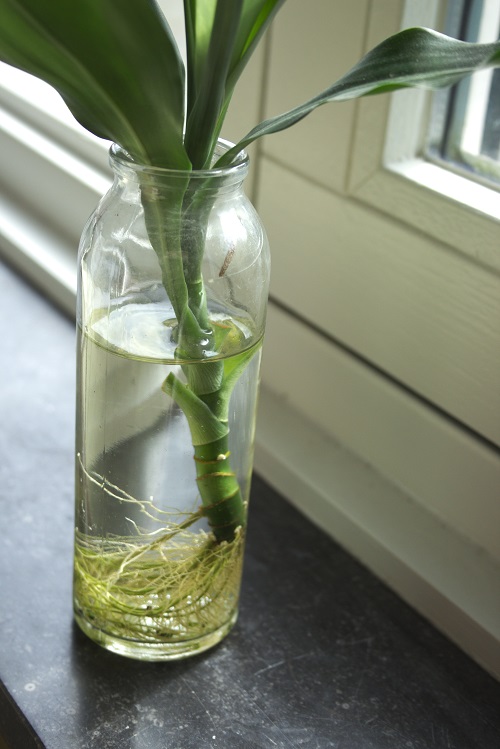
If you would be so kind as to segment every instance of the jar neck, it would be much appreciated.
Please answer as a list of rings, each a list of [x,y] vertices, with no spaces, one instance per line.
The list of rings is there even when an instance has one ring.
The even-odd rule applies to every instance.
[[[249,158],[245,151],[240,152],[237,159],[233,164],[224,167],[201,170],[177,170],[135,163],[127,152],[118,145],[112,144],[109,154],[110,163],[116,178],[129,184],[135,182],[138,186],[147,185],[163,191],[184,191],[189,187],[190,192],[199,190],[209,194],[217,194],[230,193],[239,189],[248,173]],[[214,155],[214,164],[228,150],[233,146],[230,142],[219,139]]]

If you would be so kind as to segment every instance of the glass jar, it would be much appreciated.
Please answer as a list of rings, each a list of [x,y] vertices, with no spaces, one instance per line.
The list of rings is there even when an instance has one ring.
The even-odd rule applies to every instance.
[[[74,602],[76,622],[88,636],[111,651],[146,660],[170,660],[198,653],[219,642],[236,622],[252,465],[255,418],[261,349],[265,323],[270,264],[268,242],[258,217],[242,188],[249,164],[245,153],[230,167],[196,172],[184,172],[137,165],[116,145],[109,151],[115,181],[84,229],[79,253],[77,418],[76,435],[76,512]],[[231,146],[220,140],[217,157]]]

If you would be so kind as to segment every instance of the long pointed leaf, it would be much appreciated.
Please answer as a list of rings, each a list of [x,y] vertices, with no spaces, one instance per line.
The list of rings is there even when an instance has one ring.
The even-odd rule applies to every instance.
[[[237,81],[261,38],[285,0],[245,0],[237,35],[235,40],[233,54],[226,86],[226,96],[230,97]]]
[[[241,150],[260,137],[286,129],[301,120],[316,108],[328,102],[346,100],[406,88],[417,87],[438,88],[450,85],[481,68],[500,66],[500,42],[488,44],[475,44],[462,42],[428,29],[414,28],[404,30],[384,41],[370,52],[347,73],[326,90],[303,104],[285,113],[264,121],[251,130],[242,140],[218,161],[217,166],[230,163]]]
[[[184,102],[184,67],[170,29],[154,0],[10,0],[0,0],[0,59],[45,80],[58,90],[74,115],[84,127],[99,136],[117,142],[139,161],[174,168],[190,168],[183,144]]]
[[[189,118],[198,94],[203,68],[206,62],[210,41],[210,37],[214,21],[217,0],[184,0],[184,10],[187,56],[187,117]]]
[[[243,0],[217,0],[209,44],[197,84],[196,98],[188,115],[185,142],[186,148],[194,167],[199,169],[208,168],[218,135],[216,128],[221,110],[224,105],[226,80],[233,53],[234,43],[238,29],[243,4]]]
[[[236,84],[262,35],[285,0],[204,0],[184,0],[185,22],[188,66],[187,131],[186,139],[187,149],[196,166],[207,166],[215,143],[220,131]]]
[[[216,128],[216,132],[220,133],[237,81],[243,72],[263,34],[267,29],[279,9],[286,0],[245,0],[238,30],[234,43],[233,56],[225,84],[224,101]]]

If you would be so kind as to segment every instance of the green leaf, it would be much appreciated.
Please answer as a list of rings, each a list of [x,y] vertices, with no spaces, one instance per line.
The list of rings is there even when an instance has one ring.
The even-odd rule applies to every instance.
[[[170,29],[154,0],[0,0],[0,59],[46,81],[57,89],[78,121],[94,134],[120,144],[137,161],[166,167],[190,169],[183,143],[184,106],[184,67]]]
[[[262,35],[285,0],[184,0],[188,67],[188,93],[186,147],[192,161],[197,168],[209,167],[215,145],[236,84]]]
[[[184,10],[187,58],[187,112],[188,118],[193,108],[200,86],[203,68],[206,62],[214,20],[217,0],[206,0],[202,2],[198,0],[184,0]]]
[[[213,2],[202,3],[191,0],[189,12],[189,23],[190,31],[187,35],[187,40],[190,47],[189,53],[190,65],[194,64],[193,84],[195,88],[195,99],[191,91],[188,97],[188,113],[185,142],[187,150],[194,168],[201,169],[209,167],[211,158],[218,134],[216,127],[225,100],[225,86],[231,60],[243,4],[243,0],[217,0],[207,46],[208,22],[208,9],[212,10]],[[195,12],[205,4],[205,13]],[[194,18],[194,27],[190,27]],[[199,43],[202,49],[196,49]]]
[[[387,39],[371,51],[347,73],[326,90],[303,104],[285,113],[266,120],[255,127],[234,147],[225,153],[216,166],[228,165],[241,150],[260,137],[286,129],[301,120],[316,108],[328,102],[345,100],[411,87],[441,88],[455,83],[480,68],[500,66],[500,42],[485,44],[464,43],[428,29],[414,28],[405,30]]]
[[[243,71],[255,48],[276,14],[286,0],[244,0],[240,22],[234,44],[233,55],[226,84],[226,97],[228,103],[238,79]]]
[[[237,81],[244,70],[255,48],[277,12],[286,0],[245,0],[238,30],[234,44],[233,55],[226,81],[224,96],[224,102],[219,115],[219,119],[216,128],[216,134],[220,133]]]

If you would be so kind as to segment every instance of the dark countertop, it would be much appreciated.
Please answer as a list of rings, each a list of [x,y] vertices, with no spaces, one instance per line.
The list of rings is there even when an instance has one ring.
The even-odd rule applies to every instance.
[[[500,749],[500,686],[325,535],[258,478],[254,479],[249,536],[239,623],[228,638],[214,650],[187,661],[170,664],[139,663],[110,654],[87,640],[72,623],[71,599],[74,361],[74,325],[8,269],[0,265],[0,328],[1,332],[0,415],[0,682],[0,749],[46,749],[299,749]]]

